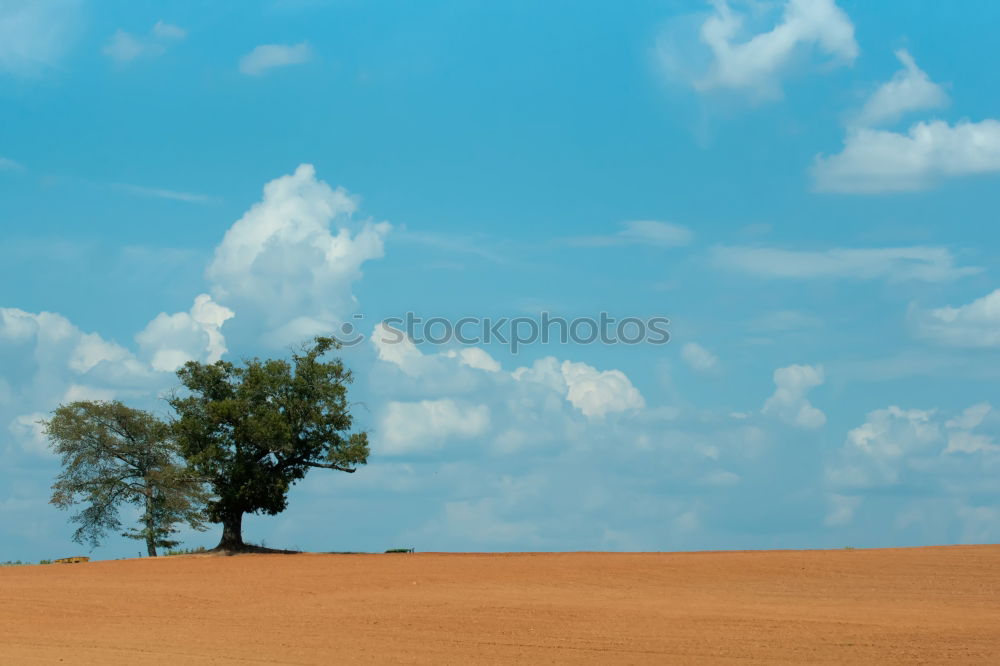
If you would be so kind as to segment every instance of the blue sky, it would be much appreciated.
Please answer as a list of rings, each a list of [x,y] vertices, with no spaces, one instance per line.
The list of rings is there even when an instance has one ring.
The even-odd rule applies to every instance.
[[[1000,8],[994,3],[780,1],[583,3],[353,2],[170,3],[0,0],[0,452],[0,558],[38,559],[74,551],[67,516],[46,504],[57,465],[34,423],[66,399],[115,399],[161,411],[180,361],[283,354],[288,345],[352,321],[369,337],[378,321],[411,312],[423,317],[664,316],[671,320],[669,345],[533,344],[514,354],[504,345],[381,345],[369,340],[343,352],[356,374],[357,422],[372,433],[371,463],[354,476],[314,473],[293,490],[286,514],[250,520],[247,539],[303,549],[600,550],[877,546],[996,541],[1000,536],[1000,418],[995,410],[1000,340],[996,213],[1000,154],[1000,97],[988,59]],[[137,547],[112,535],[95,556],[129,556]],[[216,530],[186,537],[189,545],[214,545]]]

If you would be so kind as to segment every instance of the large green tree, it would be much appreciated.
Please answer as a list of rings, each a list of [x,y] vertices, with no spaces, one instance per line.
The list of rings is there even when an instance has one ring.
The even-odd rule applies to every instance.
[[[55,452],[61,456],[62,470],[52,488],[51,503],[64,510],[81,503],[85,507],[70,519],[79,525],[73,540],[96,547],[108,531],[122,529],[119,513],[122,504],[131,504],[140,509],[139,529],[129,529],[123,536],[144,541],[150,556],[156,556],[158,547],[171,547],[178,544],[169,537],[177,531],[174,525],[183,522],[197,529],[203,529],[205,493],[204,484],[187,469],[168,425],[147,412],[129,407],[117,401],[107,402],[79,401],[57,407],[51,419],[43,422],[45,431]]]
[[[369,450],[366,432],[350,433],[352,423],[346,389],[353,376],[340,359],[324,360],[323,356],[340,345],[332,338],[318,337],[288,360],[253,358],[238,365],[224,361],[208,364],[190,362],[177,371],[184,389],[169,401],[178,414],[173,428],[186,459],[195,470],[210,482],[216,498],[208,504],[209,519],[224,526],[218,549],[235,550],[243,549],[242,524],[244,513],[278,514],[286,508],[288,489],[313,467],[349,472],[366,463]]]

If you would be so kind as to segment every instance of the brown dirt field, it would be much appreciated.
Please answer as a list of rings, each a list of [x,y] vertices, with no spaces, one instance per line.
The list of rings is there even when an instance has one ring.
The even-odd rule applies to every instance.
[[[579,553],[567,554],[250,555],[231,557],[194,556],[0,569],[0,664],[135,664],[532,663],[724,664],[729,663],[969,663],[1000,664],[1000,545],[887,550],[638,554]]]

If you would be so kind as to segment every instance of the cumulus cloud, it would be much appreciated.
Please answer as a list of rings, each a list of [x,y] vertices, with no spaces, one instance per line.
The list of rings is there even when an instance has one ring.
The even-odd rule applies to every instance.
[[[688,245],[693,242],[694,236],[693,232],[686,227],[671,223],[648,220],[624,222],[620,231],[612,235],[576,237],[569,240],[570,244],[581,246],[596,247],[627,245],[645,245],[661,247],[675,247]]]
[[[681,47],[669,38],[661,38],[659,46],[661,63],[670,73],[678,73],[689,79],[698,91],[728,89],[748,92],[758,99],[781,97],[781,80],[801,53],[810,51],[822,54],[831,65],[851,64],[860,52],[854,37],[854,28],[848,16],[831,0],[788,0],[784,3],[781,16],[771,29],[755,33],[746,28],[749,16],[734,10],[726,0],[713,2],[714,10],[700,26],[700,41],[710,50],[711,59],[707,73],[691,73],[690,49]]]
[[[473,438],[484,434],[490,425],[490,411],[486,405],[459,403],[451,399],[442,399],[413,402],[389,402],[380,420],[376,438],[376,451],[386,455],[400,455],[441,449],[447,440]]]
[[[189,312],[171,314],[161,313],[136,335],[136,340],[144,353],[149,357],[152,369],[172,373],[188,361],[197,360],[212,363],[218,361],[227,350],[221,329],[224,323],[235,315],[233,311],[214,302],[209,294],[200,294]]]
[[[272,69],[305,63],[312,59],[312,49],[308,43],[304,42],[294,45],[271,44],[259,45],[249,53],[242,57],[239,63],[239,68],[242,73],[247,75],[256,76],[263,74]]]
[[[982,348],[1000,347],[1000,288],[970,303],[956,307],[948,306],[927,310],[911,307],[910,316],[911,323],[917,335],[940,344],[957,347]]]
[[[810,403],[805,396],[811,389],[823,384],[824,380],[823,368],[819,366],[793,365],[775,370],[773,377],[776,388],[775,392],[767,400],[762,409],[762,414],[775,416],[787,424],[806,429],[820,429],[826,422],[826,415]]]
[[[342,188],[335,189],[317,179],[312,165],[301,165],[290,175],[280,177],[266,184],[262,201],[255,204],[227,231],[207,270],[214,300],[231,308],[242,317],[245,312],[262,320],[268,342],[279,345],[296,342],[313,335],[333,332],[337,326],[357,306],[351,291],[352,284],[361,277],[361,266],[365,261],[383,256],[383,241],[391,227],[387,222],[352,224],[351,215],[357,210],[357,201]],[[355,234],[348,226],[358,227]]]
[[[817,158],[813,171],[817,189],[821,191],[851,193],[902,192],[925,189],[944,179],[1000,172],[1000,122],[988,119],[978,122],[963,121],[953,126],[943,121],[917,122],[905,134],[866,128],[849,131],[842,151],[835,155]]]
[[[844,445],[828,459],[825,473],[831,510],[826,522],[832,526],[851,523],[861,502],[875,502],[892,495],[892,489],[921,489],[925,496],[939,498],[953,512],[956,505],[959,511],[970,502],[996,493],[995,471],[1000,465],[1000,446],[993,444],[1000,422],[991,405],[985,402],[970,406],[950,419],[937,409],[907,409],[895,405],[869,412],[864,423],[848,432]],[[899,519],[902,527],[921,520],[919,510],[915,518],[904,512]],[[954,523],[954,513],[944,521]]]
[[[874,92],[854,119],[853,124],[864,127],[870,127],[895,121],[907,113],[927,109],[938,108],[947,105],[949,99],[943,88],[930,80],[927,74],[917,66],[911,55],[905,49],[895,51],[904,68],[897,72],[890,81],[884,83]]]
[[[966,409],[957,417],[947,421],[945,425],[948,432],[947,445],[944,454],[973,454],[979,452],[987,452],[1000,451],[1000,446],[995,445],[992,436],[984,433],[972,431],[980,427],[988,417],[994,415],[994,410],[989,403],[984,402],[972,406]]]
[[[965,119],[953,125],[941,120],[917,121],[905,133],[875,128],[880,124],[894,120],[906,113],[944,106],[949,101],[944,91],[921,70],[907,52],[900,50],[897,54],[904,66],[891,80],[878,88],[847,128],[843,149],[837,155],[818,155],[811,170],[817,191],[849,193],[903,192],[926,189],[946,179],[1000,172],[1000,122],[990,119],[974,122]]]
[[[520,367],[511,374],[516,380],[540,383],[556,391],[565,392],[566,399],[586,417],[600,419],[609,414],[639,409],[645,406],[645,400],[624,373],[619,370],[601,371],[585,363],[566,361],[559,363],[553,356],[537,360],[531,367]]]
[[[697,343],[691,342],[683,345],[681,351],[681,357],[691,368],[701,373],[712,373],[718,370],[719,362],[717,356]]]
[[[928,246],[889,248],[836,248],[820,251],[803,251],[764,247],[720,246],[712,249],[711,262],[719,268],[736,271],[766,278],[806,279],[837,278],[860,280],[885,279],[892,281],[906,281],[943,282],[982,272],[982,267],[955,267],[955,260],[948,248]]]
[[[444,353],[447,358],[457,358],[462,365],[472,368],[483,370],[490,372],[499,372],[502,366],[484,350],[476,347],[467,347],[459,350],[450,350]]]
[[[984,402],[969,407],[950,419],[936,409],[908,409],[892,406],[870,412],[863,424],[849,431],[844,445],[827,464],[826,477],[833,492],[858,492],[870,489],[894,487],[909,483],[937,487],[937,491],[950,494],[975,492],[977,479],[991,475],[990,467],[1000,462],[1000,446],[994,445],[994,436],[1000,423],[991,405]]]
[[[49,416],[41,412],[35,412],[28,414],[23,414],[16,417],[9,423],[9,430],[15,441],[25,453],[37,456],[47,457],[53,455],[44,432],[44,428],[41,422]]]
[[[14,452],[28,454],[42,454],[48,449],[40,443],[40,432],[35,423],[41,415],[47,414],[61,402],[79,399],[105,399],[111,397],[126,396],[150,390],[158,384],[156,375],[125,348],[94,333],[83,332],[63,316],[52,313],[32,313],[13,308],[0,308],[0,387],[7,388],[0,397],[0,423],[6,423],[13,438],[11,445]]]
[[[102,49],[102,53],[112,59],[122,63],[126,63],[141,57],[154,57],[165,54],[169,42],[183,40],[186,36],[186,31],[178,26],[158,21],[146,35],[136,35],[120,29],[115,32],[109,41]]]
[[[435,385],[447,386],[451,391],[456,388],[456,366],[480,371],[480,377],[489,380],[496,391],[516,391],[519,384],[537,384],[560,396],[587,418],[600,419],[608,415],[639,409],[645,406],[645,400],[624,373],[617,369],[601,371],[585,363],[558,360],[551,356],[536,360],[531,367],[519,367],[509,374],[501,372],[501,365],[483,349],[472,347],[426,355],[402,332],[380,323],[374,329],[371,341],[379,359],[396,367],[408,377],[419,378],[424,391],[432,390]],[[511,378],[516,381],[514,385],[509,384]]]
[[[123,399],[148,403],[160,392],[176,383],[172,371],[187,360],[214,361],[226,350],[221,328],[232,312],[214,303],[208,295],[200,295],[189,312],[155,317],[136,337],[141,353],[141,358],[125,347],[98,334],[83,331],[61,315],[47,312],[33,313],[13,308],[0,308],[0,423],[8,422],[16,450],[26,453],[37,453],[42,450],[37,441],[39,431],[32,426],[39,414],[47,414],[61,403],[82,400],[102,400]]]
[[[78,24],[80,0],[5,0],[0,6],[0,71],[20,76],[33,76],[57,64],[71,42]]]

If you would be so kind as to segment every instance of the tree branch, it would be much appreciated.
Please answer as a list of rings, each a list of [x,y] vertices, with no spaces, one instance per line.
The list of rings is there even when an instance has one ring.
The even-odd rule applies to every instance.
[[[349,473],[353,473],[357,470],[354,468],[349,468],[338,465],[334,463],[325,464],[321,463],[306,462],[302,463],[309,467],[331,469]]]

